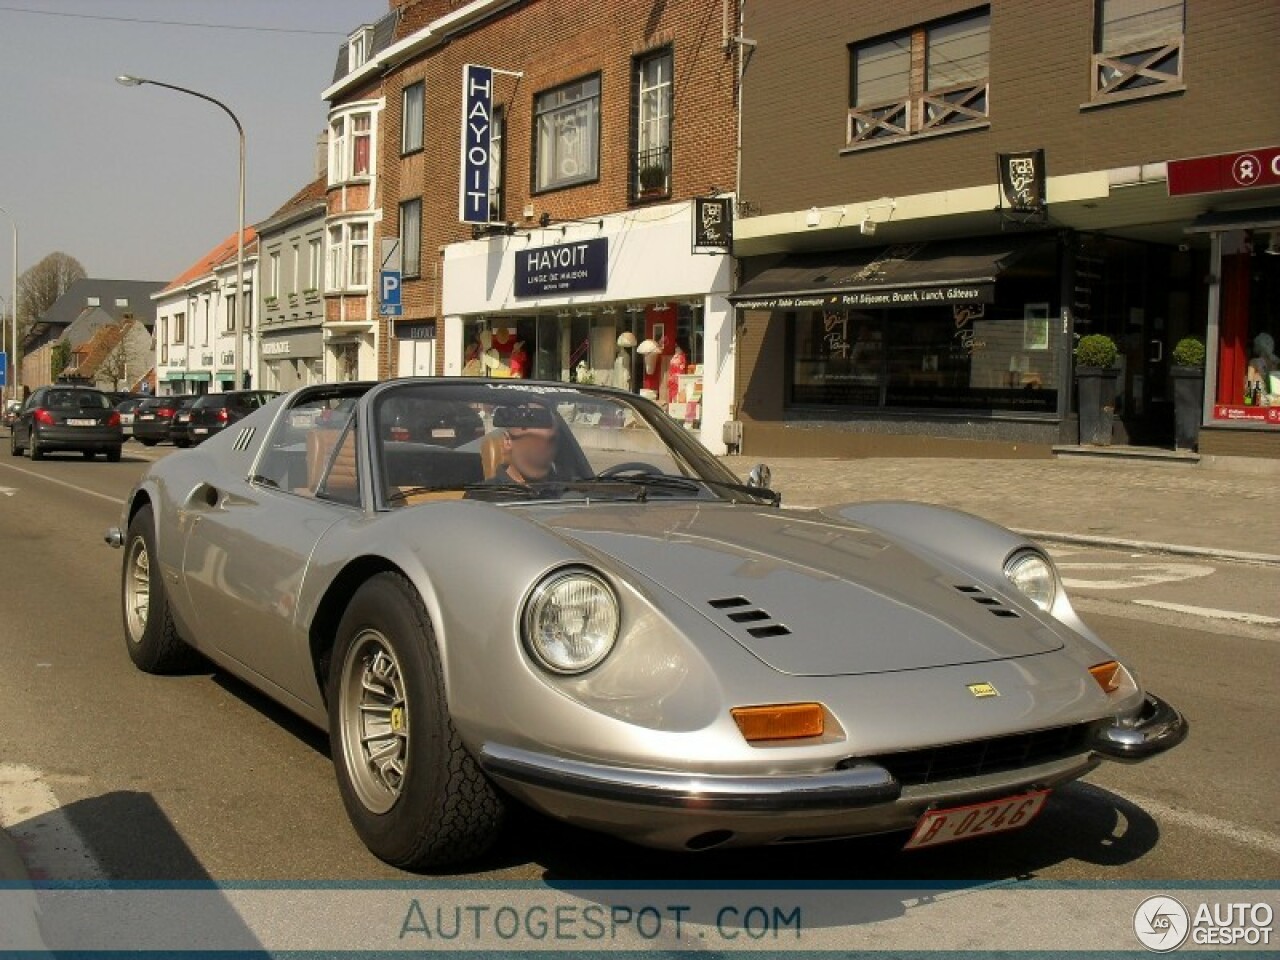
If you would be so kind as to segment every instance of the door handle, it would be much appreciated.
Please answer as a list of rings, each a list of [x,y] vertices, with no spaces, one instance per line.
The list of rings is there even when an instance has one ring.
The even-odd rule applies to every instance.
[[[1155,364],[1163,361],[1164,353],[1164,344],[1162,340],[1151,340],[1151,345],[1155,347],[1155,356],[1151,357],[1149,362]]]

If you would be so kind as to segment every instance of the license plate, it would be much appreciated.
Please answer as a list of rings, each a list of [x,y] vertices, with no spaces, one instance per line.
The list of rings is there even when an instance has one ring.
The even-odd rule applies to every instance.
[[[71,418],[66,421],[69,426],[78,427],[89,427],[97,425],[97,421],[92,419],[75,418]]]
[[[915,849],[1022,828],[1028,824],[1041,810],[1049,794],[1047,790],[1004,799],[942,810],[932,810],[923,815],[904,849]]]
[[[150,421],[155,419],[155,415],[151,414],[144,414],[139,416],[138,420]]]
[[[195,427],[192,431],[196,434],[208,434],[208,428],[202,427]]]

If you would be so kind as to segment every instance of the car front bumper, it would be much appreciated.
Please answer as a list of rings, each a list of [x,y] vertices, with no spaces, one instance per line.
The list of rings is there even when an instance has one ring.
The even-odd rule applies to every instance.
[[[1132,721],[1101,723],[1085,752],[1025,767],[948,781],[903,785],[885,768],[869,761],[827,771],[763,776],[715,774],[621,767],[565,758],[490,742],[481,747],[478,758],[481,768],[508,791],[552,816],[651,846],[675,849],[700,849],[865,835],[911,829],[926,811],[1054,787],[1081,777],[1105,758],[1134,763],[1174,747],[1186,737],[1187,723],[1176,710],[1155,696],[1148,694],[1143,708]]]

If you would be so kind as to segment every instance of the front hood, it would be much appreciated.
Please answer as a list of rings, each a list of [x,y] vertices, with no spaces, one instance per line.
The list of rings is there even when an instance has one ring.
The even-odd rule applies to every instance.
[[[564,538],[601,552],[679,597],[766,664],[783,673],[804,676],[857,675],[979,663],[1045,653],[1062,648],[1062,640],[1038,618],[1014,603],[1016,592],[1007,584],[998,592],[971,576],[921,557],[875,531],[823,517],[815,511],[782,511],[738,505],[646,504],[516,508],[527,518]]]

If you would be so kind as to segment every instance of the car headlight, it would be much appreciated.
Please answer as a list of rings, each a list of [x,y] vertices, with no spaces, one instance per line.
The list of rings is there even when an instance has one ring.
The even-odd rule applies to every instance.
[[[611,587],[598,575],[582,569],[567,569],[551,574],[535,587],[526,603],[523,619],[524,641],[529,652],[540,665],[553,672],[563,674],[583,673],[598,665],[611,651],[617,639],[620,622],[618,601]]]
[[[1058,587],[1056,574],[1049,560],[1037,550],[1026,549],[1012,554],[1006,562],[1004,569],[1005,574],[1017,589],[1043,610],[1048,611],[1053,606]]]

